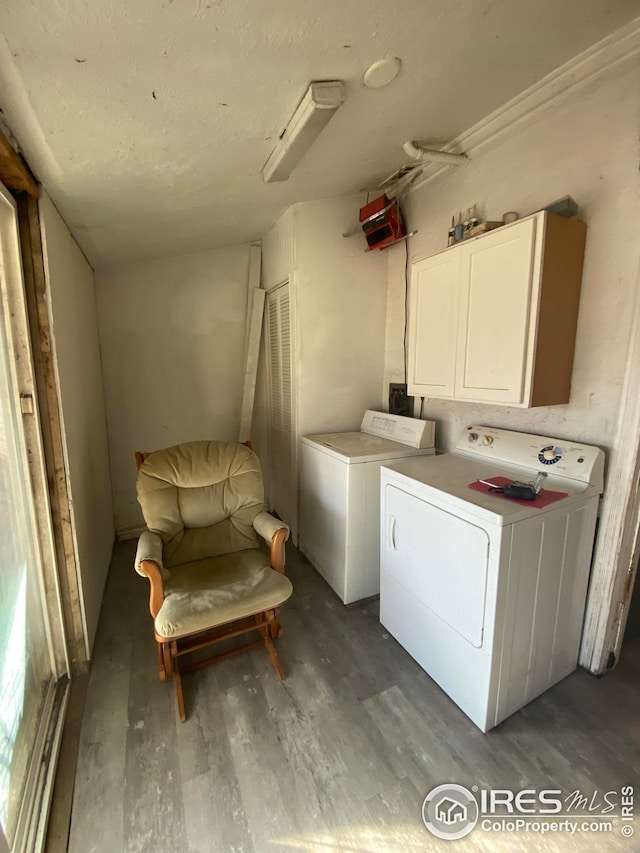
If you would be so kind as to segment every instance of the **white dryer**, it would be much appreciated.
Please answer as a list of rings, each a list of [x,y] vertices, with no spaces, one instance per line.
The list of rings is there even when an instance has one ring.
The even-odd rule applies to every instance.
[[[482,731],[487,731],[577,668],[599,497],[603,487],[604,454],[599,448],[540,436],[481,426],[467,426],[453,453],[426,459],[405,460],[381,468],[381,568],[380,621]],[[523,482],[533,481],[541,469],[549,474],[539,498],[535,502],[517,501],[492,492],[480,482],[500,477]]]
[[[301,441],[299,548],[344,602],[348,604],[378,594],[380,587],[379,535],[380,501],[380,469],[382,465],[404,458],[434,455],[434,422],[367,410],[364,415],[360,431],[306,436]]]

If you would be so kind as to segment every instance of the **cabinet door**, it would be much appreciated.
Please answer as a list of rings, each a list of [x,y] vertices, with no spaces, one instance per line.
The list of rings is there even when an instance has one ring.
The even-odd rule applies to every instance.
[[[460,252],[450,251],[417,262],[412,265],[410,318],[408,356],[408,392],[419,396],[452,397],[454,393],[457,318],[460,266]]]
[[[461,248],[461,276],[455,397],[462,399],[489,400],[501,403],[522,404],[525,394],[525,373],[528,344],[535,231],[535,219],[529,219],[481,238]]]

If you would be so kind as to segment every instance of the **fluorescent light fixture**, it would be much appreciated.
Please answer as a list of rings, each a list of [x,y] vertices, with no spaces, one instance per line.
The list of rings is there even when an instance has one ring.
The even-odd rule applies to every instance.
[[[283,134],[262,170],[265,182],[285,181],[321,132],[338,108],[347,99],[343,84],[339,81],[328,82],[312,82],[288,124]]]

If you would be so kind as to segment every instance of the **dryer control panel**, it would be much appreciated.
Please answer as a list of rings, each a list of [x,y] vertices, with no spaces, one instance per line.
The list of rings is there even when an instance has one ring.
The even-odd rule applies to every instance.
[[[361,426],[361,432],[371,435],[392,440],[417,449],[434,447],[435,431],[435,422],[370,410],[367,410],[364,414]]]
[[[564,477],[593,485],[602,490],[603,482],[604,453],[600,448],[563,439],[558,439],[486,426],[470,425],[464,429],[454,451],[488,461],[495,461],[532,469],[532,473],[542,471],[558,477]]]

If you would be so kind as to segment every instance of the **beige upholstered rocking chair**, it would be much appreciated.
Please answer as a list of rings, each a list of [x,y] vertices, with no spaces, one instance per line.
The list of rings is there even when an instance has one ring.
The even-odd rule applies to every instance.
[[[150,580],[150,611],[154,621],[160,680],[174,676],[180,721],[186,720],[181,674],[238,653],[264,645],[280,679],[285,676],[273,641],[282,635],[279,619],[280,606],[292,595],[292,585],[284,573],[284,544],[290,533],[286,525],[263,510],[263,483],[259,460],[252,450],[241,444],[212,441],[196,441],[149,453],[136,453],[138,467],[137,494],[148,529],[140,536],[135,562],[136,571]],[[180,662],[184,655],[204,647],[257,630],[259,639],[187,665]]]

